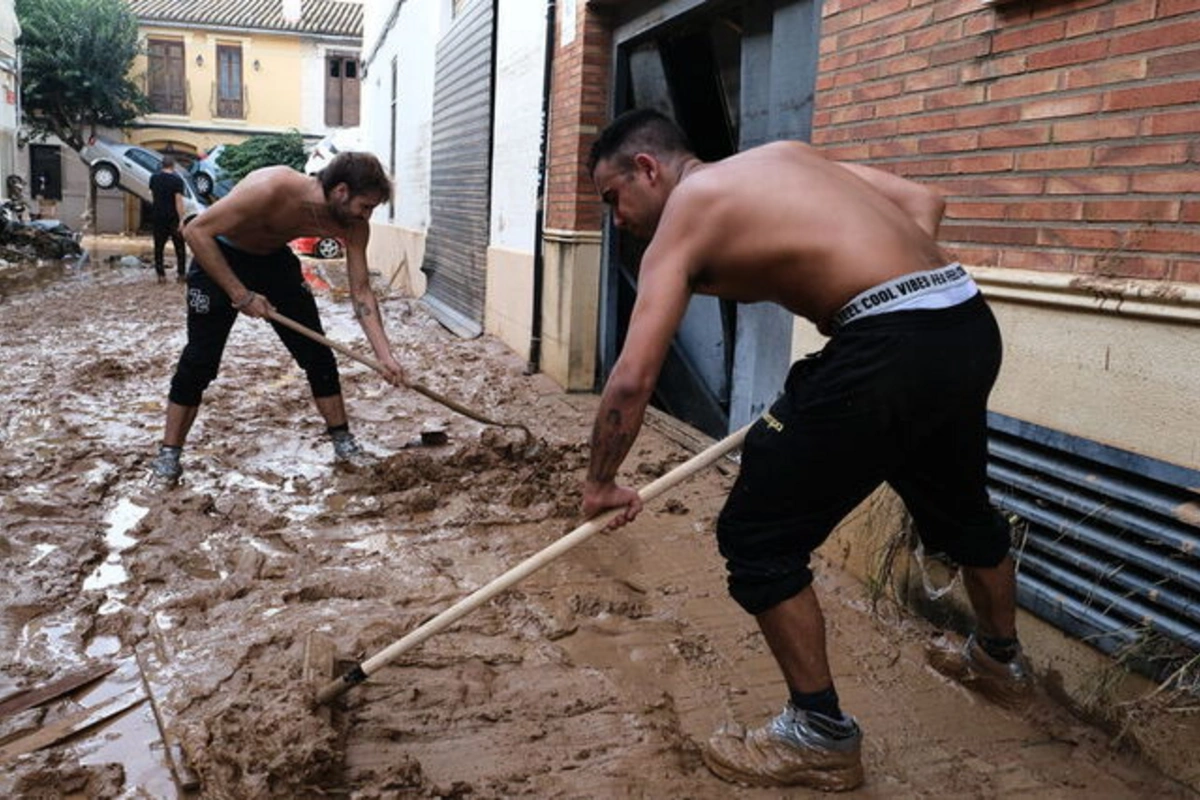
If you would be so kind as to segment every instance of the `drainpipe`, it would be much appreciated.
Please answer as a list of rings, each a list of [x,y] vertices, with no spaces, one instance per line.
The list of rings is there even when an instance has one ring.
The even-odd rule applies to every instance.
[[[540,371],[542,328],[543,285],[545,268],[544,255],[544,229],[548,160],[552,75],[555,35],[556,0],[547,0],[542,113],[542,126],[539,150],[538,179],[535,224],[532,307],[531,336],[526,374],[532,375]]]

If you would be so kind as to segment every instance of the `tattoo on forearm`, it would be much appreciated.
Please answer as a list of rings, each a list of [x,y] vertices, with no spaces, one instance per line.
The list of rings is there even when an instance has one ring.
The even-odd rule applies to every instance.
[[[631,443],[630,433],[623,429],[623,417],[618,409],[610,409],[603,419],[597,419],[591,438],[591,458],[588,471],[588,480],[596,482],[605,482],[613,479]]]
[[[371,316],[371,309],[367,303],[359,301],[354,301],[354,312],[356,319],[363,320]]]

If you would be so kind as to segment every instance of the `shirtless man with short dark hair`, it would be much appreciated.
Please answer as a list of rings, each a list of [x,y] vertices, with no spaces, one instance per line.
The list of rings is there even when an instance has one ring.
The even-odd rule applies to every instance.
[[[315,302],[288,243],[301,236],[341,237],[346,243],[346,264],[355,315],[391,383],[402,386],[405,374],[392,354],[370,283],[366,259],[370,216],[376,206],[391,199],[392,183],[375,157],[368,153],[342,153],[316,176],[307,176],[285,166],[263,168],[248,175],[231,192],[185,226],[185,237],[195,256],[187,277],[188,339],[171,383],[164,439],[151,468],[155,478],[172,483],[181,475],[180,454],[208,384],[216,377],[227,337],[239,313],[265,319],[273,310],[317,332],[323,332]],[[330,348],[272,321],[276,333],[306,374],[316,405],[325,422],[338,460],[353,462],[364,455],[349,430],[336,362]]]
[[[959,562],[977,619],[977,632],[960,648],[930,655],[934,666],[1000,703],[1016,707],[1028,700],[1033,684],[1016,637],[1014,571],[1007,523],[989,504],[986,492],[986,401],[1000,365],[1001,345],[996,322],[966,270],[948,260],[935,241],[944,205],[940,195],[913,182],[872,168],[828,160],[810,146],[796,141],[772,142],[709,164],[698,160],[673,122],[657,112],[640,109],[617,118],[601,135],[592,150],[591,175],[617,226],[650,242],[641,261],[636,299],[622,351],[605,387],[592,434],[590,464],[582,498],[585,515],[618,507],[613,527],[633,520],[643,506],[635,491],[614,481],[634,441],[670,344],[693,292],[747,303],[771,301],[817,324],[831,339],[822,352],[794,364],[781,397],[752,427],[744,443],[740,474],[716,524],[719,549],[726,560],[730,594],[757,622],[786,680],[790,698],[782,713],[760,729],[717,731],[704,749],[705,763],[722,779],[753,785],[796,784],[831,790],[849,789],[862,783],[861,731],[853,717],[842,714],[826,655],[824,621],[812,584],[810,556],[844,516],[885,480],[903,497],[925,546]]]

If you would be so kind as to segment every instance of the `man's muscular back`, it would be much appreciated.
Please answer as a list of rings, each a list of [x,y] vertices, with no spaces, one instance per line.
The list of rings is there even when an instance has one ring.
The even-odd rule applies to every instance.
[[[916,210],[901,205],[936,203],[940,217],[940,198],[928,190],[876,171],[830,161],[799,142],[778,142],[758,147],[694,169],[671,194],[655,238],[657,244],[692,242],[686,245],[692,252],[690,282],[695,292],[746,302],[772,301],[819,324],[827,319],[856,294],[898,275],[944,266],[947,262],[927,228],[936,229],[936,217],[923,225]],[[898,195],[902,192],[917,192],[911,197]]]

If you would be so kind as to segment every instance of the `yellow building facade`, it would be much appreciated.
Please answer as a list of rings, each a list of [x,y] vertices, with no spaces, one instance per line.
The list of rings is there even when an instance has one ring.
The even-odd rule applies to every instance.
[[[306,0],[302,3],[276,0],[126,0],[138,21],[142,53],[135,61],[132,74],[150,100],[150,111],[123,131],[111,131],[104,135],[175,156],[185,165],[221,144],[237,144],[252,136],[298,131],[310,145],[340,128],[356,128],[359,122],[360,53],[362,37],[362,3],[344,0]],[[141,200],[116,190],[105,190],[98,197],[100,231],[137,230],[141,224]],[[86,167],[66,152],[62,154],[64,189],[62,216],[73,219],[83,213],[88,180]]]
[[[362,3],[339,0],[307,0],[303,3],[274,0],[128,0],[138,20],[144,51],[133,69],[151,103],[151,111],[129,131],[129,141],[162,151],[191,155],[221,144],[237,143],[252,135],[298,131],[312,142],[334,129],[358,125],[358,63],[362,29]]]
[[[316,136],[320,131],[302,131],[302,101],[305,49],[303,43],[295,36],[179,29],[156,26],[141,27],[146,54],[138,58],[135,68],[153,105],[151,110],[130,133],[130,141],[156,150],[191,154],[206,151],[220,143],[237,143],[254,134],[279,133],[294,129]]]

